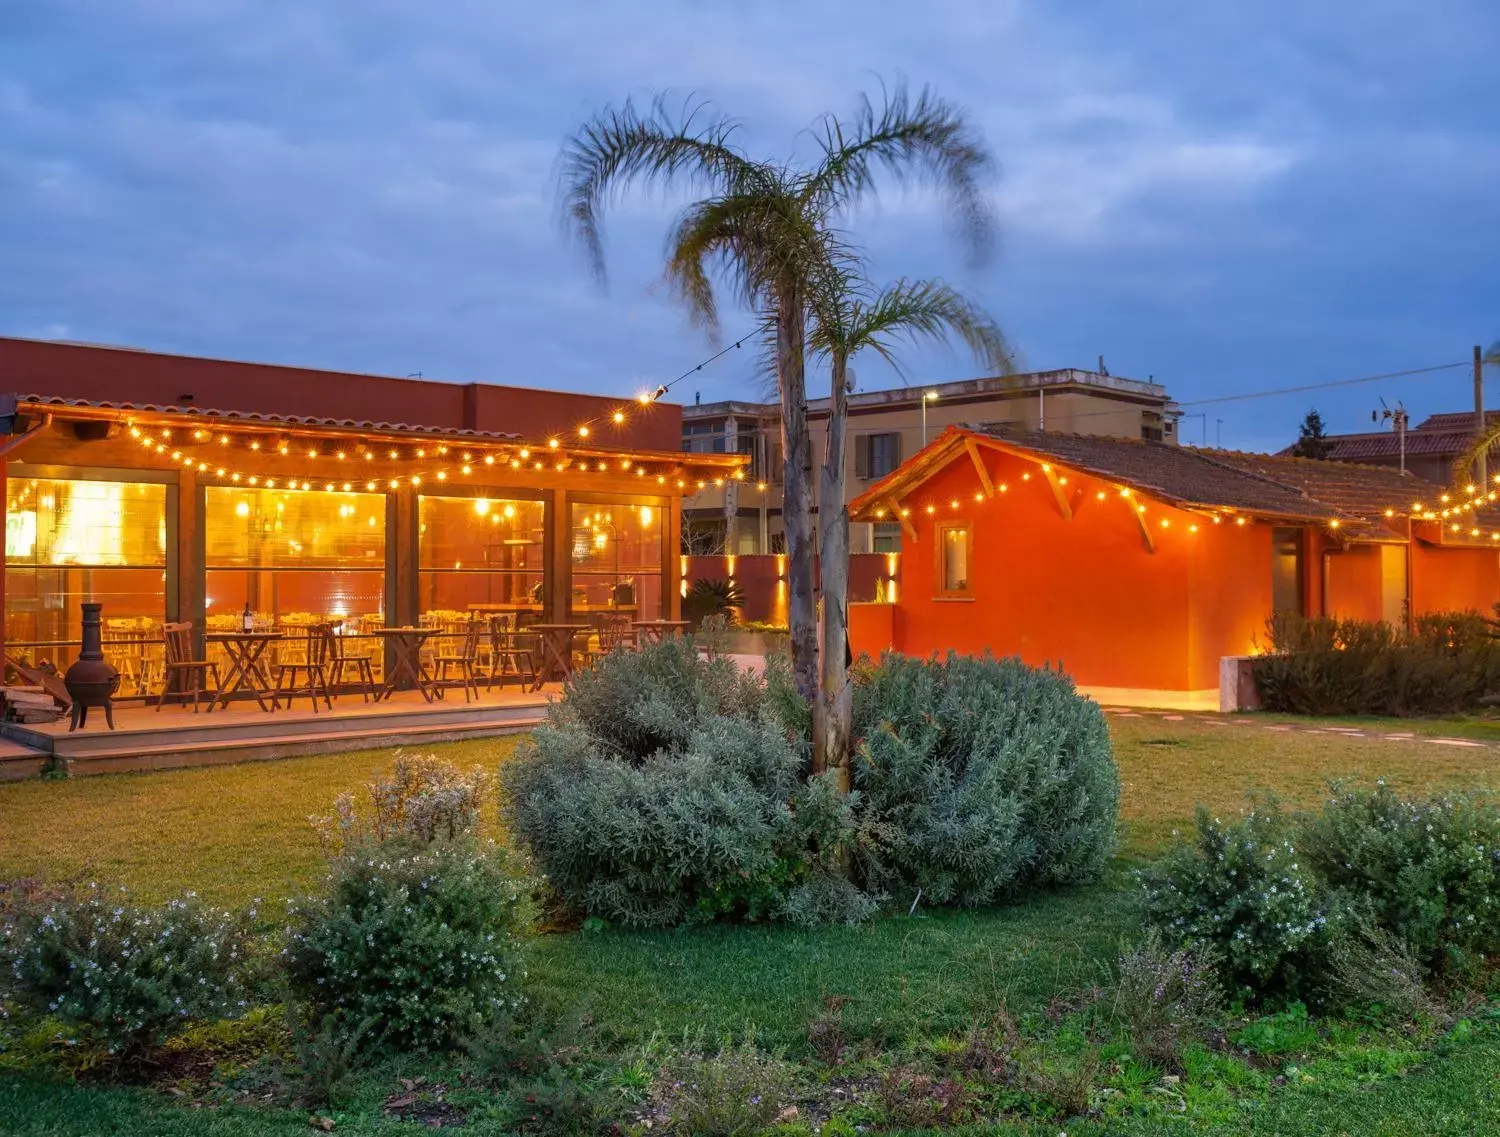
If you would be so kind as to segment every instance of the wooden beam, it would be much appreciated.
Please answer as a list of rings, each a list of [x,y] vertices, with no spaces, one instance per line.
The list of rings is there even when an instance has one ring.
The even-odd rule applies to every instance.
[[[886,504],[892,514],[900,524],[905,535],[914,543],[917,539],[916,531],[909,518],[903,511],[898,502],[893,499],[888,499]]]
[[[1043,463],[1042,468],[1045,477],[1050,487],[1063,518],[1070,521],[1072,517],[1072,510],[1063,488],[1059,482],[1055,469],[1048,463]]]
[[[1154,540],[1141,507],[1133,498],[1125,498],[1126,503],[1129,508],[1139,527],[1143,542],[1148,552],[1154,555],[1155,551]]]
[[[986,496],[993,499],[995,493],[994,485],[989,472],[984,463],[978,447],[972,437],[965,437],[964,442],[965,448],[974,466]]]

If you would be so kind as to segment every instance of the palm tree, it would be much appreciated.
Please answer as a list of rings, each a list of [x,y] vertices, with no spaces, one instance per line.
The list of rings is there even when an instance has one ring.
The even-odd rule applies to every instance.
[[[1454,484],[1468,482],[1481,459],[1488,461],[1495,456],[1493,452],[1500,444],[1500,422],[1493,426],[1489,425],[1473,439],[1471,445],[1454,460],[1451,468]],[[1490,366],[1500,367],[1500,340],[1489,347],[1483,358],[1483,363]]]
[[[814,770],[834,769],[841,791],[850,789],[849,761],[852,726],[852,691],[847,670],[848,646],[847,613],[849,550],[849,518],[846,500],[844,433],[847,416],[849,359],[864,349],[875,351],[900,371],[896,351],[898,341],[961,339],[985,367],[1006,374],[1014,369],[1013,355],[1004,336],[991,317],[942,282],[899,280],[878,293],[847,263],[842,271],[823,278],[813,302],[814,325],[809,345],[830,362],[831,398],[827,443],[819,482],[820,568],[823,602],[820,713],[815,715]]]
[[[865,97],[849,121],[825,115],[813,133],[820,156],[811,166],[751,160],[735,143],[735,124],[693,106],[675,119],[659,98],[644,112],[628,101],[589,120],[565,145],[560,165],[560,192],[567,225],[584,244],[595,272],[603,279],[602,214],[607,203],[626,186],[686,189],[708,195],[682,212],[669,236],[665,273],[676,297],[685,302],[693,320],[716,336],[719,312],[711,283],[715,275],[727,279],[742,300],[764,320],[774,340],[775,375],[781,408],[789,620],[797,689],[811,702],[817,702],[817,677],[811,506],[805,470],[810,466],[805,387],[806,329],[810,303],[819,278],[835,273],[842,243],[835,225],[874,189],[878,169],[899,179],[920,178],[941,188],[964,244],[978,261],[988,252],[993,223],[983,185],[993,163],[986,148],[958,109],[925,90],[914,99],[901,87],[887,93],[879,110]]]

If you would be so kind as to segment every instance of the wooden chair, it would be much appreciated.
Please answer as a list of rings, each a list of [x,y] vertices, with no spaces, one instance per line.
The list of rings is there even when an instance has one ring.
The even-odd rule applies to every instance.
[[[476,619],[468,621],[456,643],[447,636],[440,637],[443,641],[433,660],[436,683],[440,686],[448,681],[450,668],[457,668],[464,689],[466,704],[471,698],[478,699],[477,670],[480,639],[485,627],[484,622]]]
[[[503,690],[508,677],[513,673],[523,688],[535,685],[536,674],[534,652],[531,645],[523,643],[525,633],[515,630],[506,616],[495,616],[490,621],[490,661],[486,689],[490,690],[497,678]]]
[[[349,641],[350,637],[333,634],[331,638],[331,654],[328,679],[330,687],[337,688],[344,679],[345,668],[353,668],[358,688],[366,703],[377,694],[371,656],[357,645],[351,654]]]
[[[331,624],[321,623],[307,626],[305,640],[305,654],[294,662],[280,662],[273,666],[275,685],[272,698],[278,702],[284,696],[290,710],[297,694],[308,695],[314,711],[318,712],[318,698],[321,693],[326,708],[332,709],[329,687],[329,660],[333,650],[331,642],[334,638]]]
[[[193,643],[193,626],[191,622],[165,623],[163,627],[165,654],[163,689],[156,705],[158,713],[169,696],[174,695],[180,700],[191,694],[194,714],[198,713],[200,696],[206,693],[211,697],[207,709],[212,712],[220,692],[220,680],[217,664],[207,660],[194,658]],[[211,689],[205,685],[211,681]]]
[[[628,615],[618,614],[606,614],[598,617],[595,635],[597,639],[597,647],[585,651],[585,664],[591,666],[601,658],[617,650],[634,651],[637,645],[635,630]]]

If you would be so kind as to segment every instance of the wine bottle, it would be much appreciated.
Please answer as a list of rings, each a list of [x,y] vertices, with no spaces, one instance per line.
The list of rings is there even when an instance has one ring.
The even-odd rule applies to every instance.
[[[253,632],[254,628],[254,620],[250,604],[247,600],[242,616],[242,631],[247,634]]]

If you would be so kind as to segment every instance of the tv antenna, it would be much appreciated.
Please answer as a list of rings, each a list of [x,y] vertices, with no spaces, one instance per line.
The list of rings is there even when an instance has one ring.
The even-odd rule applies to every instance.
[[[1397,434],[1399,440],[1400,470],[1403,475],[1406,471],[1406,447],[1405,438],[1408,422],[1408,415],[1403,403],[1399,401],[1394,409],[1388,406],[1382,396],[1380,397],[1381,410],[1371,412],[1372,422],[1390,422]]]

